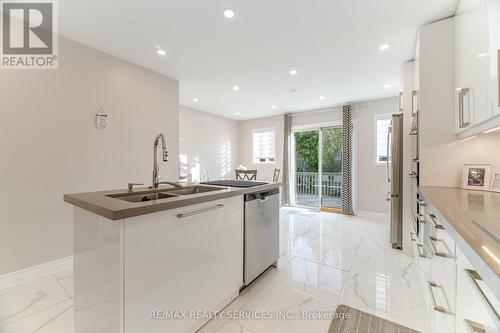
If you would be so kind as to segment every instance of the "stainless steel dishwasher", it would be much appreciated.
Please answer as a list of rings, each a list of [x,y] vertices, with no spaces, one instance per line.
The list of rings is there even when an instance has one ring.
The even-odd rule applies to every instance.
[[[273,265],[276,265],[279,255],[279,188],[244,195],[245,204],[244,209],[245,218],[244,223],[245,242],[244,249],[244,284],[248,285],[268,268]]]

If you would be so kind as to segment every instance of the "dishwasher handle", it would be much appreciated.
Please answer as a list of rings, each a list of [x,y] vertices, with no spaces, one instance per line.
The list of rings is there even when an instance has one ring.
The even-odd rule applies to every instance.
[[[257,200],[262,203],[268,201],[271,196],[279,194],[279,188],[275,188],[269,190],[245,194],[244,199],[245,202],[254,201],[252,200]]]

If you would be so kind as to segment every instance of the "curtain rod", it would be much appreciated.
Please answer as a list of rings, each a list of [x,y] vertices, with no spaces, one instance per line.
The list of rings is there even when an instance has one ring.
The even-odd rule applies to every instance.
[[[333,106],[323,109],[316,109],[304,111],[294,112],[287,112],[287,114],[289,114],[292,116],[298,116],[315,114],[327,112],[336,111],[341,111],[342,109],[342,105],[337,105],[339,106]]]

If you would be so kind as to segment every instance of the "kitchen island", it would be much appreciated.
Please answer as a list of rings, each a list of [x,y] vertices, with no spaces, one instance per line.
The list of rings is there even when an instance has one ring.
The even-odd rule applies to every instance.
[[[64,200],[74,205],[74,269],[75,333],[86,332],[194,332],[208,321],[207,313],[220,310],[237,297],[243,284],[244,206],[243,195],[279,188],[280,183],[270,183],[249,188],[232,188],[203,185],[190,185],[179,188],[163,187],[153,190],[147,189],[106,191],[64,195]]]

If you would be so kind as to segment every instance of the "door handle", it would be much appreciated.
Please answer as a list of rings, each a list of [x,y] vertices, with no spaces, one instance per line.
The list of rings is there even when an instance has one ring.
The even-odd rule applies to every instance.
[[[390,183],[391,181],[390,175],[389,172],[389,167],[390,161],[389,157],[390,151],[390,143],[392,128],[392,126],[389,126],[388,129],[387,136],[386,155],[386,172],[387,182]]]
[[[500,49],[498,49],[497,52],[497,79],[498,89],[497,87],[498,93],[498,107],[500,107]]]
[[[269,197],[267,197],[259,199],[259,203],[263,203],[268,201],[269,199]]]
[[[460,88],[459,91],[459,128],[465,128],[469,126],[470,125],[470,121],[465,122],[464,109],[464,98],[469,95],[469,88]]]

